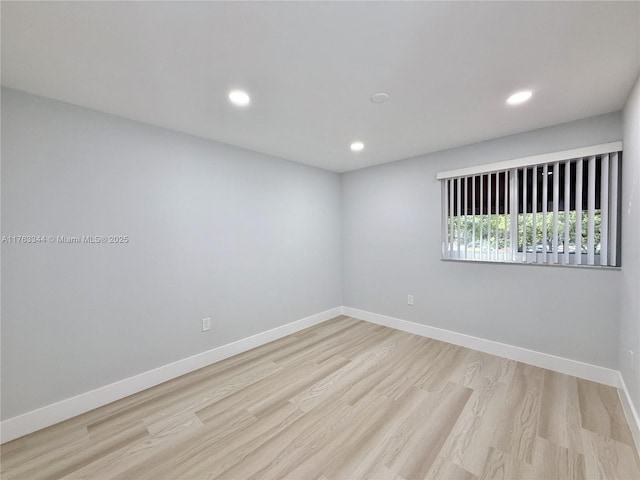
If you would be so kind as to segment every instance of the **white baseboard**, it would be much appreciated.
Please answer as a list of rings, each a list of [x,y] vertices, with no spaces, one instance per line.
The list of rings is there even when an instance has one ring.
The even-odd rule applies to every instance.
[[[342,314],[342,307],[337,307],[219,347],[189,357],[67,399],[46,406],[0,422],[1,443],[6,442],[55,424],[172,379],[216,362],[270,342],[303,329],[323,322]]]
[[[628,423],[635,443],[636,449],[640,456],[640,417],[631,399],[631,396],[621,373],[619,371],[619,381],[621,386],[618,390],[619,397]]]
[[[343,314],[359,319],[411,333],[480,351],[555,371],[615,387],[620,388],[620,373],[615,370],[519,347],[421,324],[349,307],[343,307]]]

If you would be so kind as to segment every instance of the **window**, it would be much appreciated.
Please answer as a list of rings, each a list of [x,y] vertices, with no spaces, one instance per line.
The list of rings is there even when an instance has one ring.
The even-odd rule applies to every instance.
[[[559,265],[620,266],[619,224],[620,194],[620,180],[622,148],[621,141],[607,144],[513,160],[477,167],[441,172],[437,176],[442,185],[442,258],[449,259],[480,261],[533,263]]]

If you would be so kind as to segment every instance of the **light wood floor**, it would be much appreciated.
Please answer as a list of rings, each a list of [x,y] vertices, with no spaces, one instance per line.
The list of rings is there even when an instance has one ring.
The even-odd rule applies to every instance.
[[[640,464],[614,388],[345,317],[337,318],[1,446],[1,479],[77,478],[154,479],[272,479],[419,479],[538,479],[575,478],[640,479]]]

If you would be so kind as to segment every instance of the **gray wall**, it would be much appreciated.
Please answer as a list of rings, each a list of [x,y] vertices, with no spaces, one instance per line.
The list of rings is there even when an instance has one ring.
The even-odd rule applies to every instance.
[[[503,264],[464,263],[440,260],[440,214],[441,190],[435,174],[440,171],[618,140],[622,139],[622,117],[616,113],[529,132],[344,174],[342,178],[343,200],[343,299],[345,305],[373,312],[612,368],[618,367],[618,290],[621,271]],[[415,295],[415,306],[407,306],[407,294]]]
[[[640,102],[640,77],[639,77],[625,107],[624,114],[624,138],[622,220],[622,276],[620,288],[621,305],[620,344],[620,369],[635,405],[636,409],[640,412],[640,249]],[[632,358],[629,354],[629,350],[633,350],[635,359],[632,366]]]
[[[2,235],[129,235],[126,245],[2,245],[2,415],[5,419],[341,304],[613,368],[620,366],[636,400],[640,386],[638,373],[625,364],[627,350],[633,347],[640,358],[639,307],[640,257],[634,249],[640,242],[636,192],[640,178],[640,92],[637,84],[625,112],[623,271],[444,262],[440,260],[440,187],[434,176],[438,171],[622,139],[622,114],[610,114],[341,175],[336,174],[10,90],[2,89]],[[212,331],[201,333],[200,319],[213,315]],[[407,293],[416,296],[414,307],[406,305]]]
[[[53,101],[3,89],[2,94],[2,235],[129,235],[128,245],[2,245],[2,419],[10,417],[256,333],[341,305],[340,180],[336,174]],[[202,334],[200,319],[213,314],[213,330]]]

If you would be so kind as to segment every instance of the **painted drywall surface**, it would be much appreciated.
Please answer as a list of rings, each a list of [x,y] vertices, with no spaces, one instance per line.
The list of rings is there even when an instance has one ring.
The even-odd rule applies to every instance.
[[[343,297],[344,305],[369,311],[611,368],[618,368],[618,289],[621,271],[607,270],[496,264],[464,263],[441,260],[440,207],[442,193],[435,174],[440,171],[619,140],[622,136],[622,118],[619,112],[445,151],[403,161],[343,174]],[[415,295],[415,306],[407,306],[407,295]]]
[[[277,326],[341,305],[340,180],[336,174],[14,91],[2,90],[2,235],[128,235],[127,244],[2,244],[2,414],[4,419]],[[201,333],[201,318],[212,316],[212,331]]]
[[[639,249],[640,243],[640,77],[639,77],[624,109],[624,142],[622,204],[622,276],[620,290],[621,303],[620,340],[620,369],[637,411],[640,411],[640,253]],[[634,358],[629,354],[630,350],[634,352]]]

